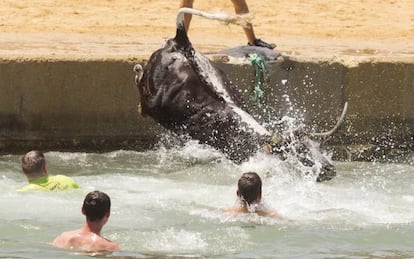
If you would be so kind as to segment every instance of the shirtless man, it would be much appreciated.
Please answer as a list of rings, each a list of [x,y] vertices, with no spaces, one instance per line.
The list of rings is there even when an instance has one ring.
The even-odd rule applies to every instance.
[[[86,222],[82,228],[75,230],[64,232],[53,241],[53,245],[60,248],[71,249],[88,252],[94,252],[115,251],[120,250],[119,245],[101,236],[101,230],[108,220],[110,213],[111,202],[108,195],[99,191],[93,191],[86,195],[82,208],[82,212],[86,217]]]
[[[244,213],[255,213],[261,216],[272,217],[278,219],[283,219],[277,212],[266,209],[261,203],[262,191],[262,182],[260,177],[257,173],[253,172],[247,172],[242,175],[238,182],[238,189],[236,193],[240,200],[240,206],[223,209],[226,212],[232,215],[238,215]]]
[[[249,23],[243,28],[248,41],[248,45],[253,46],[265,47],[266,48],[273,49],[277,46],[275,44],[271,44],[267,43],[256,37],[253,28],[253,24]],[[249,13],[249,10],[247,4],[245,0],[232,0],[232,2],[234,6],[236,14],[244,14]],[[193,5],[194,0],[181,0],[180,4],[180,8],[187,7],[192,9]],[[187,32],[188,32],[192,16],[190,15],[192,14],[185,14],[184,17],[185,28]]]

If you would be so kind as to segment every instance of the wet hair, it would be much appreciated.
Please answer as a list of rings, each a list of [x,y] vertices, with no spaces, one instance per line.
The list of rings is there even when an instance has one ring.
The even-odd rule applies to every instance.
[[[87,221],[97,221],[101,220],[110,209],[111,205],[110,197],[105,193],[100,191],[95,191],[88,193],[85,198],[84,201],[82,208],[83,213],[86,215]]]
[[[242,201],[247,202],[248,205],[250,205],[261,195],[262,183],[261,179],[257,173],[253,172],[248,172],[243,174],[240,178],[238,182],[238,192],[240,197]]]
[[[34,150],[25,154],[21,159],[21,163],[23,172],[27,175],[33,175],[41,172],[45,166],[46,165],[46,161],[43,152],[35,150]]]

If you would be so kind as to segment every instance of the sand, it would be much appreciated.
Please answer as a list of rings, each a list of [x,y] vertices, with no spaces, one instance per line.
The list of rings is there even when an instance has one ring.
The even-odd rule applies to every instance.
[[[167,39],[175,35],[175,20],[179,1],[165,0],[128,1],[124,0],[18,0],[2,0],[0,8],[0,58],[29,59],[145,59]],[[277,44],[277,50],[283,54],[299,57],[321,57],[321,58],[366,56],[372,58],[381,58],[394,57],[413,60],[414,54],[414,0],[343,0],[335,1],[315,0],[311,1],[297,0],[261,0],[248,2],[256,35],[266,41]],[[235,25],[225,25],[218,22],[195,17],[192,22],[189,36],[195,47],[202,52],[213,52],[240,45],[246,44],[246,38],[241,28]],[[234,13],[232,1],[206,0],[196,0],[193,7],[206,11]]]

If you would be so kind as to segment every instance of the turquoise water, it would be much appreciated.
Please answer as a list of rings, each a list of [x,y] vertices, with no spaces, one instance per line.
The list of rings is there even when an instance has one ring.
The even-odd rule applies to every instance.
[[[50,174],[63,174],[71,176],[82,186],[81,190],[48,193],[42,192],[20,193],[14,192],[26,182],[20,168],[20,155],[0,155],[0,258],[83,258],[74,252],[54,248],[50,243],[62,231],[78,228],[85,222],[80,209],[85,194],[96,189],[109,193],[112,200],[112,215],[103,231],[103,235],[120,244],[123,250],[101,257],[126,258],[192,257],[235,258],[414,258],[414,155],[410,155],[401,163],[335,162],[339,175],[329,182],[317,183],[311,177],[305,177],[292,165],[269,156],[259,155],[240,165],[235,165],[211,149],[189,142],[184,147],[168,149],[164,148],[143,152],[121,150],[103,154],[51,152],[46,153]],[[281,221],[250,215],[232,217],[221,212],[220,208],[236,205],[236,183],[242,172],[257,171],[263,179],[263,198],[267,206],[276,210],[287,219]]]

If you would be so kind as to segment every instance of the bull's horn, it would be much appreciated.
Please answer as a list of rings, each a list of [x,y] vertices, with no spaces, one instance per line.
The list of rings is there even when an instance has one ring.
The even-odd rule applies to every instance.
[[[141,65],[140,64],[136,64],[133,69],[136,74],[135,79],[136,84],[139,85],[139,83],[143,76],[144,72],[144,71]]]
[[[349,103],[345,102],[342,113],[335,126],[330,130],[326,132],[318,133],[311,133],[311,136],[314,137],[326,137],[332,135],[340,126],[343,122],[347,111],[348,104]]]

